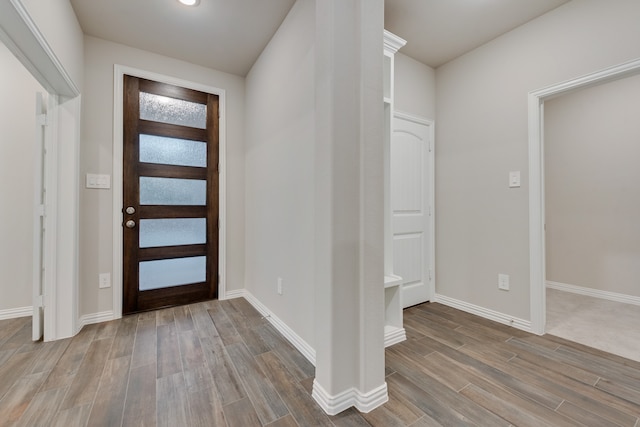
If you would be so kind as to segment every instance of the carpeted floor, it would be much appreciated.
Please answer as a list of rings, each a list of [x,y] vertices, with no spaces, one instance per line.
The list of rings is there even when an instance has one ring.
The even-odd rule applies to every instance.
[[[547,289],[547,333],[638,361],[640,361],[640,306],[615,302],[561,291],[553,289]]]

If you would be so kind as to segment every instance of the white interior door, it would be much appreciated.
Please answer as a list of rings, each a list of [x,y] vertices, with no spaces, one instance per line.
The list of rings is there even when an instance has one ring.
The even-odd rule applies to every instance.
[[[433,215],[433,164],[432,123],[397,113],[394,115],[391,142],[391,169],[390,173],[392,218],[394,273],[403,278],[402,301],[405,308],[431,300],[433,296]]]
[[[45,214],[45,158],[46,154],[45,145],[46,104],[42,93],[36,93],[36,130],[34,164],[34,219],[33,248],[33,304],[32,327],[32,338],[35,342],[43,337],[44,321],[43,287],[44,275],[44,246],[45,230],[44,226]]]

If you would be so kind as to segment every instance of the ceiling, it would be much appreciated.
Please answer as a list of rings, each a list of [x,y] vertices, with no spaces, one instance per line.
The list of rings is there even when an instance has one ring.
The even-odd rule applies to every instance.
[[[194,8],[186,7],[173,0],[70,0],[85,34],[127,45],[244,77],[286,16],[296,0],[201,0],[200,5]],[[385,28],[408,41],[402,52],[434,68],[481,45],[506,32],[559,6],[570,0],[385,0]]]
[[[470,51],[507,32],[565,3],[570,0],[385,0],[385,29],[407,40],[407,45],[402,48],[401,52],[425,64],[435,68],[465,53]]]
[[[296,0],[201,0],[198,7],[187,7],[174,0],[70,0],[85,35],[86,34],[175,58],[214,69],[242,76],[246,75],[257,58],[278,28]]]

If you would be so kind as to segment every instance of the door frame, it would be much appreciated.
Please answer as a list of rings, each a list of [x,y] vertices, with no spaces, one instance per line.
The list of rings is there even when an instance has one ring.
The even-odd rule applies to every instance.
[[[530,92],[528,96],[528,132],[529,164],[529,234],[530,266],[530,292],[531,332],[541,335],[545,333],[546,323],[546,288],[545,284],[546,274],[545,258],[546,254],[545,241],[545,198],[544,187],[545,183],[544,168],[544,102],[558,96],[578,90],[610,81],[616,80],[640,73],[640,58],[625,63],[610,67],[567,81],[556,84]]]
[[[225,90],[144,70],[121,65],[115,64],[114,69],[113,172],[112,182],[113,206],[113,273],[112,277],[113,297],[113,319],[122,318],[123,278],[123,237],[122,232],[123,212],[123,79],[125,74],[137,77],[217,95],[219,99],[219,204],[218,272],[219,276],[218,289],[218,299],[225,299],[226,295],[226,143],[226,105]]]
[[[45,131],[45,143],[47,147],[45,185],[47,189],[46,214],[44,222],[47,233],[43,256],[45,260],[45,273],[43,281],[44,303],[44,342],[73,336],[78,330],[79,325],[77,299],[78,291],[78,200],[79,190],[78,186],[80,126],[80,91],[30,15],[22,0],[0,1],[0,39],[48,93],[47,125]]]
[[[428,202],[430,211],[428,225],[430,229],[428,246],[430,254],[428,259],[430,270],[428,285],[429,298],[428,301],[433,302],[436,296],[435,287],[436,289],[435,246],[435,154],[435,122],[431,120],[406,113],[397,110],[393,110],[393,118],[397,118],[428,126],[429,130],[429,151],[428,155],[429,181],[429,193]]]

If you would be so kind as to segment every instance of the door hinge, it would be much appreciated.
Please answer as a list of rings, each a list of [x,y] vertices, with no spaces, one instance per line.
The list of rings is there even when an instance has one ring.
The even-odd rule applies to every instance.
[[[38,114],[36,117],[37,124],[42,126],[46,126],[49,125],[49,116],[46,114]]]
[[[431,216],[432,216],[432,209],[431,205],[429,205],[428,210],[428,215]]]
[[[433,280],[432,279],[432,269],[430,269],[428,270],[429,274],[429,281]]]
[[[428,147],[429,152],[432,152],[432,142],[433,141],[429,140]]]
[[[37,307],[44,308],[44,296],[42,295],[37,295],[34,302],[36,306]]]

